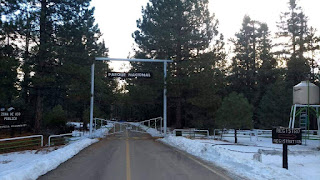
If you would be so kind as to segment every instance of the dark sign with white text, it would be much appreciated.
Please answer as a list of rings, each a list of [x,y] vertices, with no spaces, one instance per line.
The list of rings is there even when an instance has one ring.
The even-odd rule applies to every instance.
[[[0,107],[0,129],[5,129],[18,128],[22,128],[27,127],[27,124],[23,123],[21,118],[22,114],[20,111],[13,107],[6,108],[2,107],[1,109]]]
[[[149,72],[107,72],[107,77],[112,78],[120,77],[121,78],[151,78],[152,76],[153,75]]]
[[[278,128],[273,128],[272,133],[272,140],[273,144],[279,144],[296,145],[301,145],[302,143],[302,133],[301,128],[294,128],[276,127]]]
[[[18,112],[14,109],[16,108],[11,107],[7,109],[3,108],[1,108],[0,113],[0,118],[3,122],[14,121],[18,121],[20,116],[21,116],[21,112]]]

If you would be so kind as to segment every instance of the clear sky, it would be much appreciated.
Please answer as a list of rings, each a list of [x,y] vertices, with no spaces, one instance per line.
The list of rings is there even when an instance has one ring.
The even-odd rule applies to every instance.
[[[107,47],[109,48],[109,56],[116,58],[126,58],[133,47],[134,41],[131,35],[136,29],[136,20],[140,18],[142,14],[141,11],[142,7],[147,4],[148,0],[92,0],[92,4],[95,8],[95,14],[96,22],[98,23]],[[211,13],[215,13],[216,18],[220,21],[219,32],[223,33],[226,40],[233,37],[236,32],[238,32],[241,27],[242,21],[245,14],[249,15],[252,19],[267,23],[272,33],[277,32],[276,23],[279,19],[281,12],[288,11],[288,4],[289,0],[209,0],[209,8]],[[320,31],[320,9],[319,11],[320,0],[301,0],[297,2],[303,9],[305,13],[309,18],[309,25],[312,26]]]

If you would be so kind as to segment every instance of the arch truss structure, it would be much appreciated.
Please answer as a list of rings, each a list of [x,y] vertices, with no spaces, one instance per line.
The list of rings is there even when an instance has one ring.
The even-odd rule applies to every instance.
[[[116,58],[100,57],[96,57],[95,60],[98,61],[119,61],[138,62],[146,62],[159,63],[163,63],[164,67],[164,80],[163,99],[163,124],[164,136],[166,136],[167,130],[167,94],[166,82],[167,76],[167,63],[170,63],[174,61],[172,60],[150,59],[132,59]],[[94,71],[95,65],[94,61],[91,67],[91,88],[90,107],[90,137],[92,137],[93,118],[94,98]]]

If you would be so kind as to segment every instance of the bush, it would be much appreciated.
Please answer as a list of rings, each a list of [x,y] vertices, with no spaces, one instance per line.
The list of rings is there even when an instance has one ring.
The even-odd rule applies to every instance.
[[[63,128],[64,129],[66,125],[67,119],[66,114],[61,105],[58,105],[56,106],[44,116],[44,123],[45,127],[49,128],[50,129],[59,129]]]
[[[242,94],[238,94],[234,92],[233,92],[223,99],[221,107],[218,109],[216,119],[216,124],[221,128],[225,128],[230,129],[228,128],[239,129],[248,129],[252,128],[252,123],[253,109],[252,105],[250,105],[248,101]]]
[[[253,125],[252,120],[253,112],[253,108],[248,101],[242,94],[238,94],[234,92],[233,92],[223,99],[221,107],[218,109],[217,114],[216,124],[221,128],[225,128],[230,129],[230,128],[235,129],[235,143],[237,143],[237,129],[251,129]]]

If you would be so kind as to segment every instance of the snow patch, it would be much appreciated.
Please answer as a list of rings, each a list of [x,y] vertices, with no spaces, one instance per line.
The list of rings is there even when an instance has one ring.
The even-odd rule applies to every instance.
[[[145,131],[151,135],[153,137],[162,137],[163,135],[157,130],[153,128],[150,128],[146,126],[142,125],[140,125],[141,129],[145,130]]]
[[[82,150],[90,145],[99,141],[98,139],[89,139],[89,133],[85,133],[82,137],[74,137],[80,139],[67,145],[59,147],[51,147],[43,149],[39,151],[35,150],[10,153],[0,155],[0,180],[32,180],[36,179],[40,176],[45,174],[50,171],[56,168],[62,163],[66,161],[74,156]],[[109,128],[101,128],[94,131],[92,136],[95,138],[100,138],[105,137],[106,133],[108,132]],[[78,132],[73,132],[74,135],[78,135]]]
[[[42,154],[36,154],[37,151],[28,151],[24,153],[19,152],[2,155],[0,157],[0,161],[12,161],[4,165],[6,166],[2,168],[2,164],[0,164],[0,168],[1,170],[0,175],[0,179],[5,180],[31,180],[36,179],[40,176],[56,168],[62,163],[66,161],[75,155],[83,149],[88,146],[98,141],[98,139],[93,139],[86,138],[79,140],[61,148],[51,152]]]
[[[261,143],[255,142],[259,145],[234,144],[227,142],[212,140],[192,140],[184,137],[168,136],[159,140],[162,142],[180,149],[200,158],[213,163],[233,173],[246,178],[258,180],[271,179],[293,179],[317,179],[320,174],[319,164],[320,162],[320,152],[315,152],[310,154],[298,155],[289,155],[289,170],[283,169],[282,166],[282,155],[261,155],[262,162],[253,159],[254,155],[258,153],[259,149],[270,150],[283,150],[279,147],[275,148],[270,139],[268,139],[268,144],[272,146],[267,146],[266,142]],[[299,148],[289,146],[293,150]],[[304,146],[300,148],[304,149]]]

